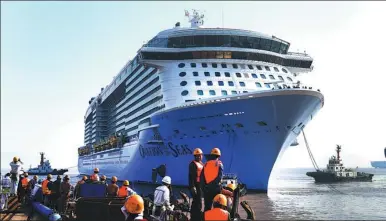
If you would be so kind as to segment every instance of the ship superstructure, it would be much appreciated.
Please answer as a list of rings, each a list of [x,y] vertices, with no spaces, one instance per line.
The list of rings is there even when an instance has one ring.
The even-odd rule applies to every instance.
[[[102,173],[110,176],[116,175],[121,179],[128,179],[135,182],[152,182],[152,171],[162,165],[166,165],[166,173],[172,177],[174,185],[187,185],[187,177],[178,175],[187,171],[193,149],[200,146],[206,154],[215,146],[221,149],[225,172],[234,173],[251,189],[266,191],[270,173],[278,156],[295,141],[299,133],[323,105],[324,99],[320,91],[304,85],[296,79],[297,75],[313,71],[312,59],[308,54],[288,52],[290,44],[280,38],[248,30],[217,28],[203,28],[203,15],[194,10],[192,14],[186,13],[191,24],[191,28],[182,28],[178,22],[174,28],[162,31],[139,49],[136,57],[129,61],[109,85],[102,89],[98,96],[91,98],[85,117],[85,146],[78,149],[79,153],[79,171],[88,175],[94,167],[99,167]]]

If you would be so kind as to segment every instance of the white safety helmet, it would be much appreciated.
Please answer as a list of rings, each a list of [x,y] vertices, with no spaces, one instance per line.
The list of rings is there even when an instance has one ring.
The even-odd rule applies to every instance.
[[[165,176],[164,178],[163,176],[162,182],[167,184],[171,185],[171,178],[169,176]]]

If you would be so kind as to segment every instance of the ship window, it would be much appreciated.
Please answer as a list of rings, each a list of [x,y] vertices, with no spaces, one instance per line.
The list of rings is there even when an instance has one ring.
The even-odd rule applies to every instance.
[[[215,91],[213,90],[209,90],[210,95],[216,95]]]
[[[217,64],[216,63],[212,63],[212,67],[215,68],[217,68]]]
[[[264,121],[261,121],[257,122],[258,125],[263,126],[267,126],[267,122],[266,124]]]
[[[181,95],[184,96],[188,95],[188,91],[186,90],[185,90],[181,92]]]
[[[234,82],[232,81],[228,81],[228,85],[230,86],[234,86]]]
[[[207,81],[207,85],[210,86],[214,85],[213,84],[213,82],[211,81]]]
[[[199,81],[195,81],[195,85],[198,86],[202,85],[201,84],[201,82]]]
[[[244,126],[240,123],[236,123],[235,126],[239,128],[242,128]]]
[[[224,82],[222,81],[218,81],[219,86],[224,86]]]
[[[185,64],[183,63],[181,63],[177,66],[180,68],[186,67],[185,66]]]
[[[288,73],[286,69],[282,68],[282,70],[284,73]]]
[[[264,74],[260,74],[261,78],[266,79],[266,76]]]
[[[230,77],[230,73],[228,72],[223,73],[225,74],[225,77]]]
[[[210,76],[210,73],[208,72],[204,72],[205,77],[206,76]]]
[[[264,83],[265,87],[270,88],[270,84],[268,83]]]
[[[180,86],[186,86],[187,84],[187,82],[186,81],[182,81],[180,84]]]
[[[248,93],[248,91],[243,91],[243,93]]]
[[[338,169],[338,167],[335,168]]]
[[[227,91],[225,90],[223,90],[221,91],[222,95],[227,95]]]
[[[349,177],[349,173],[346,173],[346,177]]]
[[[252,65],[248,65],[248,68],[252,70],[254,69]]]
[[[262,70],[262,67],[258,65],[256,65],[256,66],[258,70]]]
[[[220,72],[215,72],[215,76],[217,77],[221,77],[221,76]]]
[[[292,82],[293,80],[289,77],[287,77],[288,80]]]
[[[273,75],[269,75],[270,79],[275,79]]]
[[[279,69],[276,67],[274,67],[274,70],[277,72],[279,72]]]
[[[270,71],[270,68],[267,66],[265,66],[265,69],[268,71]]]
[[[184,77],[186,74],[186,72],[180,72],[179,76],[182,77]]]
[[[203,90],[197,90],[197,94],[201,96],[203,95]]]
[[[252,74],[250,75],[254,78],[258,78],[256,74]]]
[[[240,78],[241,76],[241,74],[240,73],[236,73],[236,76]]]
[[[245,87],[245,83],[243,82],[239,82],[240,86]]]
[[[244,77],[246,78],[250,78],[249,77],[248,73],[244,73]]]
[[[283,81],[284,81],[283,77],[282,76],[278,76],[279,79]]]
[[[223,68],[227,68],[227,64],[222,63],[221,66]]]
[[[238,65],[236,64],[232,64],[232,67],[236,69],[238,68]]]
[[[262,87],[262,86],[259,82],[255,82],[257,88],[258,87]]]
[[[237,94],[237,91],[233,91],[235,90],[231,91],[232,94]]]
[[[204,68],[207,68],[208,67],[207,63],[203,63],[200,65]]]
[[[196,67],[196,63],[191,63],[190,66],[194,68]]]
[[[199,76],[198,72],[193,72],[193,76]]]

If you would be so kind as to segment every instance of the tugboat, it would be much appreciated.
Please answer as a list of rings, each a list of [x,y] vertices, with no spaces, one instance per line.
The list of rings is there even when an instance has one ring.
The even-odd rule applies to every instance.
[[[41,156],[40,165],[37,165],[39,166],[35,168],[31,168],[27,171],[29,175],[49,175],[47,174],[56,175],[62,175],[66,172],[68,172],[68,169],[62,169],[58,170],[56,169],[52,169],[50,164],[49,160],[43,161],[46,159],[43,152],[40,153]]]
[[[371,174],[362,172],[358,172],[354,169],[345,168],[343,165],[341,158],[340,159],[341,146],[338,144],[336,150],[337,156],[333,156],[329,159],[329,163],[327,165],[327,170],[318,170],[315,172],[307,172],[306,175],[314,178],[316,183],[324,183],[345,182],[361,181],[363,182],[368,181],[366,182],[371,182],[374,174]]]

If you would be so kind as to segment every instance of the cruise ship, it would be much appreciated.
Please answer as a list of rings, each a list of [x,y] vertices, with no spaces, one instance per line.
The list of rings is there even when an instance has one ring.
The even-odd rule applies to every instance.
[[[375,168],[386,168],[386,161],[371,161],[371,166]],[[386,159],[386,147],[384,150],[384,155]]]
[[[199,146],[206,155],[216,146],[222,151],[221,159],[225,173],[236,174],[241,182],[247,185],[247,189],[262,192],[267,192],[269,177],[275,163],[289,146],[297,144],[296,139],[302,130],[324,105],[324,97],[320,90],[302,84],[297,78],[300,74],[306,74],[313,70],[313,58],[307,54],[289,52],[290,43],[275,36],[247,30],[224,28],[204,28],[204,15],[196,10],[191,12],[185,11],[185,16],[189,19],[190,27],[182,27],[178,21],[174,27],[160,32],[140,48],[134,58],[126,63],[110,84],[103,88],[97,96],[91,98],[84,119],[85,124],[84,145],[78,149],[78,168],[80,173],[90,175],[95,167],[100,168],[100,173],[109,176],[117,176],[119,180],[127,179],[135,183],[158,183],[165,174],[171,176],[173,185],[188,186],[188,164],[193,160],[192,151]]]

